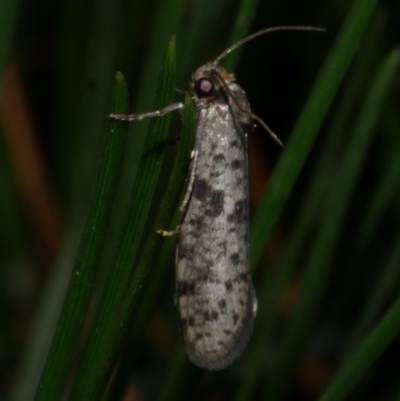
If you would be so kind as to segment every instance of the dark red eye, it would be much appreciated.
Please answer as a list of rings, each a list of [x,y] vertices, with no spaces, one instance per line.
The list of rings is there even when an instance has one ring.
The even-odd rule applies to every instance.
[[[212,96],[214,91],[214,84],[210,79],[206,78],[203,78],[196,81],[195,86],[196,92],[199,97],[205,97]]]

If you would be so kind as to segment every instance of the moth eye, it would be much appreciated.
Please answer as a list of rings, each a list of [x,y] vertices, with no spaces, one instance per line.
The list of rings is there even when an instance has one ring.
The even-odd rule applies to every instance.
[[[200,97],[205,97],[210,96],[213,94],[214,90],[214,84],[210,79],[206,78],[202,78],[197,81],[196,82],[195,86],[197,95]]]

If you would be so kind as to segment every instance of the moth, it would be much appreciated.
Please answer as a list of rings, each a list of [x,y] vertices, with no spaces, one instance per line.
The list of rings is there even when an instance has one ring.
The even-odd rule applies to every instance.
[[[218,62],[239,46],[261,35],[279,30],[322,30],[314,27],[287,27],[283,26],[264,29],[244,38],[227,49],[214,60],[198,68],[192,76],[189,87],[190,94],[196,106],[196,130],[186,191],[181,209],[184,214],[178,231],[179,237],[176,253],[176,296],[184,339],[189,358],[196,365],[207,370],[220,370],[232,363],[242,352],[252,333],[257,309],[257,301],[250,273],[249,244],[248,160],[247,137],[253,131],[256,122],[263,126],[278,143],[283,145],[269,127],[251,111],[245,92],[235,81],[234,75],[226,71]],[[138,115],[109,115],[114,119],[132,121],[159,116],[183,108],[183,103],[176,103],[152,112]],[[172,234],[163,231],[164,236]]]

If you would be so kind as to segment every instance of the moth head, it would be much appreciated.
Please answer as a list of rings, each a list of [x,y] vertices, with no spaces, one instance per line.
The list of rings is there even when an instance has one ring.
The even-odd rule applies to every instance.
[[[224,86],[229,86],[234,80],[233,74],[229,74],[224,68],[214,62],[210,62],[198,68],[195,72],[192,77],[190,88],[191,93],[197,98],[206,98],[213,99],[224,90]]]

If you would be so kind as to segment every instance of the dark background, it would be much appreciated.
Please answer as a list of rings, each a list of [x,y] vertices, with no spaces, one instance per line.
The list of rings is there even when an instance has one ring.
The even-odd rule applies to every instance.
[[[0,21],[3,27],[3,39],[0,43],[0,382],[0,398],[17,393],[24,385],[24,372],[37,324],[38,311],[47,307],[41,301],[51,285],[56,270],[73,263],[75,248],[85,219],[100,155],[113,78],[117,70],[124,74],[129,87],[133,113],[151,110],[159,70],[170,36],[175,35],[177,46],[177,87],[185,91],[194,68],[214,58],[226,48],[239,11],[239,0],[215,0],[181,1],[181,10],[172,5],[160,14],[160,1],[118,1],[111,7],[104,1],[7,1],[0,5]],[[399,217],[399,190],[400,168],[398,74],[390,85],[391,89],[377,106],[380,110],[373,140],[356,183],[352,186],[349,206],[344,215],[341,233],[333,254],[326,254],[332,266],[312,329],[300,348],[284,397],[273,399],[304,400],[318,399],[351,353],[373,329],[398,296],[400,264]],[[301,25],[327,28],[325,32],[282,32],[260,37],[238,49],[237,80],[246,92],[254,112],[268,124],[284,143],[288,142],[315,80],[352,5],[346,1],[281,1],[259,1],[246,33],[272,26]],[[380,1],[350,68],[343,81],[266,250],[262,265],[254,276],[258,285],[271,269],[278,269],[293,245],[291,241],[306,199],[316,188],[312,186],[337,118],[344,117],[344,124],[323,181],[328,197],[361,109],[383,62],[398,45],[400,5],[399,1]],[[181,339],[174,305],[173,258],[171,254],[167,277],[157,297],[157,302],[129,366],[129,379],[121,388],[128,389],[125,400],[158,398]],[[280,298],[277,321],[268,347],[260,350],[263,360],[256,375],[251,399],[265,399],[264,387],[276,368],[283,334],[298,299],[308,256],[316,241],[327,210],[323,199],[318,203],[311,226],[306,232],[292,276]],[[399,375],[399,342],[395,340],[371,367],[348,399],[361,400],[400,400]],[[245,358],[219,375],[193,370],[182,386],[181,399],[229,400],[238,393],[248,366]],[[250,204],[254,210],[283,151],[259,126],[250,138]],[[132,156],[125,161],[121,198],[134,179],[140,149],[132,148]],[[112,248],[117,240],[117,231],[122,218],[117,211],[107,243]],[[131,136],[145,135],[145,122],[131,129]],[[366,312],[367,322],[358,329],[356,323]],[[347,104],[347,92],[354,86],[354,98]],[[376,296],[380,301],[368,310],[368,301]],[[175,116],[174,129],[179,133],[179,116]],[[109,264],[106,254],[103,265]]]

